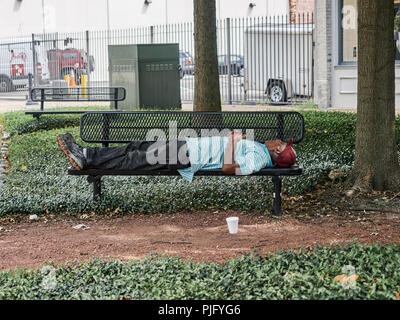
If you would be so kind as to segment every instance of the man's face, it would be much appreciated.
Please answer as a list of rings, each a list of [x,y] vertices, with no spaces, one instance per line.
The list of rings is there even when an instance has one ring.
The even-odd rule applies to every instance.
[[[282,142],[281,140],[267,140],[269,141],[265,141],[265,145],[267,148],[271,156],[273,162],[275,162],[278,157],[282,151],[286,148],[287,144],[286,142]]]

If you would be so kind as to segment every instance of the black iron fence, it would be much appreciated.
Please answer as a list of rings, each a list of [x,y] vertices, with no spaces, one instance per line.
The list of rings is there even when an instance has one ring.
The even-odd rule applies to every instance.
[[[309,14],[243,18],[230,18],[217,21],[218,62],[219,66],[221,98],[224,104],[276,104],[297,103],[313,98],[313,45],[314,23],[313,14]],[[104,87],[109,85],[109,72],[108,45],[174,43],[179,43],[179,59],[181,67],[181,99],[183,103],[193,102],[194,92],[194,75],[196,60],[194,53],[193,23],[174,24],[125,29],[63,33],[33,34],[29,36],[9,39],[0,39],[0,95],[25,95],[28,90],[28,75],[33,74],[33,86],[57,86],[66,81],[72,86],[95,86]]]

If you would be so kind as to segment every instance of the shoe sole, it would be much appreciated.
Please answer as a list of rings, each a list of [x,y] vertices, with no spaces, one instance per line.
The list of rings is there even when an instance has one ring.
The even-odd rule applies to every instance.
[[[81,169],[77,163],[71,157],[66,147],[62,141],[58,136],[57,138],[60,148],[67,157],[74,168],[78,170],[82,170]]]

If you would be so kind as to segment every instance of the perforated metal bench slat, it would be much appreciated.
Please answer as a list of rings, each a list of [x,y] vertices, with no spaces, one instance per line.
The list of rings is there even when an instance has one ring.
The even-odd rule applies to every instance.
[[[149,138],[149,131],[161,130],[163,136],[156,136],[160,140],[169,140],[188,136],[190,130],[198,136],[227,135],[227,130],[240,129],[246,134],[248,138],[252,138],[256,141],[279,139],[286,141],[293,135],[295,144],[299,142],[304,138],[304,118],[299,112],[214,112],[210,113],[204,112],[147,112],[118,112],[114,111],[106,112],[100,112],[92,111],[84,114],[81,118],[80,134],[83,141],[90,143],[127,143],[133,140],[155,140],[153,136]]]

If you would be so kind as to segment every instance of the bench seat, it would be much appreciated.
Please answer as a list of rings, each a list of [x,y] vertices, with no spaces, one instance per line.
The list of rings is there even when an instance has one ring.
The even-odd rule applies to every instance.
[[[83,142],[101,144],[106,147],[112,144],[124,144],[134,140],[153,141],[155,136],[164,141],[195,135],[196,137],[215,136],[226,136],[227,132],[235,129],[239,129],[253,140],[263,143],[267,140],[279,139],[286,142],[293,136],[295,144],[300,143],[304,136],[304,118],[299,112],[292,112],[270,111],[264,112],[196,112],[174,111],[137,111],[133,112],[105,111],[92,111],[82,115],[80,125],[80,136]],[[87,176],[87,181],[93,185],[93,199],[101,199],[102,176],[180,176],[179,172],[175,169],[147,170],[100,170],[96,169],[80,170],[70,168],[67,174],[77,176]],[[281,204],[282,176],[300,176],[303,171],[300,166],[296,165],[289,168],[267,167],[251,176],[271,176],[273,184],[273,214],[279,217],[282,213]],[[212,176],[243,177],[234,175],[227,175],[220,169],[204,170],[196,172],[195,176]]]
[[[135,170],[137,171],[129,170],[100,170],[94,169],[82,170],[78,170],[73,168],[69,168],[68,173],[70,175],[74,175],[78,176],[82,175],[95,177],[98,176],[180,176],[179,172],[176,170],[166,170],[168,169],[160,170]],[[302,169],[298,166],[293,166],[289,168],[281,168],[271,167],[265,168],[251,175],[252,176],[285,176],[302,175]],[[195,176],[217,176],[236,177],[233,175],[227,175],[223,173],[221,169],[214,169],[210,170],[201,170],[196,172]]]
[[[25,112],[26,115],[31,115],[36,118],[39,119],[41,115],[52,114],[52,115],[65,114],[83,114],[87,112],[83,110],[53,110],[45,111],[44,106],[45,102],[79,102],[83,103],[96,102],[114,102],[114,110],[118,110],[118,102],[126,100],[126,89],[122,87],[89,87],[83,88],[79,87],[65,88],[41,87],[43,88],[35,88],[31,89],[30,94],[31,100],[34,102],[40,102],[40,110],[30,110]]]
[[[27,115],[31,115],[35,117],[40,117],[41,115],[48,114],[57,114],[55,115],[62,114],[83,114],[87,112],[87,110],[61,110],[59,111],[26,111],[25,114]]]

